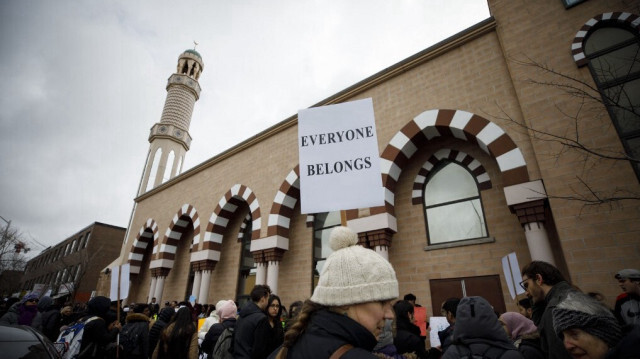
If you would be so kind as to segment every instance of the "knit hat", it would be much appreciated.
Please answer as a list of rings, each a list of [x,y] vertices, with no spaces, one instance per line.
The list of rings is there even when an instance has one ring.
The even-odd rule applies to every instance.
[[[237,313],[237,307],[234,302],[233,300],[228,300],[224,302],[224,303],[220,305],[220,301],[217,306],[216,305],[218,315],[221,321],[227,319],[235,317]]]
[[[521,335],[528,334],[536,331],[537,329],[536,325],[531,320],[519,313],[515,312],[505,312],[500,316],[500,320],[506,324],[508,330],[510,335],[513,340],[517,340]]]
[[[357,234],[347,227],[335,227],[330,236],[330,247],[334,252],[328,256],[320,274],[319,281],[310,300],[318,304],[328,306],[338,306],[394,299],[399,296],[398,284],[394,269],[387,260],[374,251],[358,245]]]
[[[553,323],[556,334],[563,339],[563,331],[573,328],[578,328],[602,340],[611,348],[615,346],[620,340],[622,335],[620,325],[609,309],[605,307],[592,298],[581,293],[571,293],[552,311],[553,317]]]
[[[615,278],[619,280],[621,279],[640,280],[640,271],[636,269],[623,269],[618,272],[615,276]]]

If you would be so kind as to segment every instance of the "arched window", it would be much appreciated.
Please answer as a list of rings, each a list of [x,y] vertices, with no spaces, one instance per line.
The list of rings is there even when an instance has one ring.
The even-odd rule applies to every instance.
[[[159,165],[162,155],[162,149],[158,148],[153,158],[153,162],[152,165],[148,179],[147,185],[145,191],[146,192],[154,188],[155,177],[156,177]]]
[[[589,61],[589,68],[603,98],[627,154],[636,160],[640,158],[640,35],[638,31],[615,24],[606,24],[602,27],[597,28],[589,34],[584,43],[585,54]],[[640,180],[640,163],[634,162],[633,166],[637,176]]]
[[[313,282],[312,291],[317,286],[320,274],[327,257],[332,253],[329,242],[330,234],[333,228],[341,224],[341,220],[340,211],[316,214],[314,218],[313,245],[313,257],[312,278]]]
[[[436,244],[487,237],[487,229],[480,195],[477,183],[471,173],[465,168],[453,162],[443,162],[431,174],[425,186],[424,197],[425,214],[429,244]]]
[[[165,182],[172,178],[173,167],[173,163],[175,158],[175,154],[174,151],[171,151],[168,156],[164,173],[162,182],[164,183]]]

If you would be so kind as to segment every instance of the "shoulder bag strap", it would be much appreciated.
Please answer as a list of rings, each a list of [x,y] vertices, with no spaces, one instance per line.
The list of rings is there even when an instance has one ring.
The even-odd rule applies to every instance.
[[[329,358],[330,359],[338,359],[342,357],[346,352],[353,348],[353,345],[349,344],[344,344],[335,351]]]

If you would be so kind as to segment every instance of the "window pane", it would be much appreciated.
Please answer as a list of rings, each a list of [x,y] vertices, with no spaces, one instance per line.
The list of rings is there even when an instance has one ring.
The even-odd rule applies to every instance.
[[[429,230],[429,239],[431,244],[442,243],[452,241],[476,238],[486,237],[487,235],[481,204],[479,198],[474,200],[441,206],[427,209],[426,212]]]
[[[335,226],[341,225],[340,211],[335,211],[331,212],[320,213],[316,214],[314,220],[314,229],[320,229]]]
[[[432,177],[427,184],[425,190],[425,205],[428,206],[478,196],[478,190],[475,180],[467,170],[454,163],[449,163]]]
[[[610,107],[615,118],[613,120],[618,124],[620,135],[624,137],[627,134],[633,131],[640,130],[640,78],[617,86],[603,90],[612,103]]]
[[[612,52],[599,56],[590,60],[597,78],[600,83],[622,78],[640,70],[639,52],[640,46],[636,43],[630,45]]]
[[[635,137],[637,138],[629,139],[626,141],[627,147],[628,147],[630,152],[629,155],[636,159],[640,159],[640,137]],[[634,165],[638,171],[639,174],[640,172],[640,165],[639,163],[635,163]]]
[[[334,228],[330,228],[314,232],[314,243],[316,244],[314,247],[314,257],[319,259],[322,258],[327,258],[332,252],[329,241],[330,234]]]
[[[603,50],[631,39],[635,36],[630,32],[624,29],[613,27],[604,27],[606,28],[601,28],[595,31],[589,36],[585,45],[585,52],[587,56],[597,51]]]

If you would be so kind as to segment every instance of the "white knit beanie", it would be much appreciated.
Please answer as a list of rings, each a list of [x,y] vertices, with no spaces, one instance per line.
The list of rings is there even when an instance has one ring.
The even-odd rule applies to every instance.
[[[374,251],[358,245],[357,234],[347,227],[336,227],[332,232],[330,238],[330,246],[334,252],[329,255],[320,274],[319,282],[312,295],[311,301],[326,306],[339,306],[369,302],[395,299],[399,296],[398,284],[394,269],[387,260]]]

